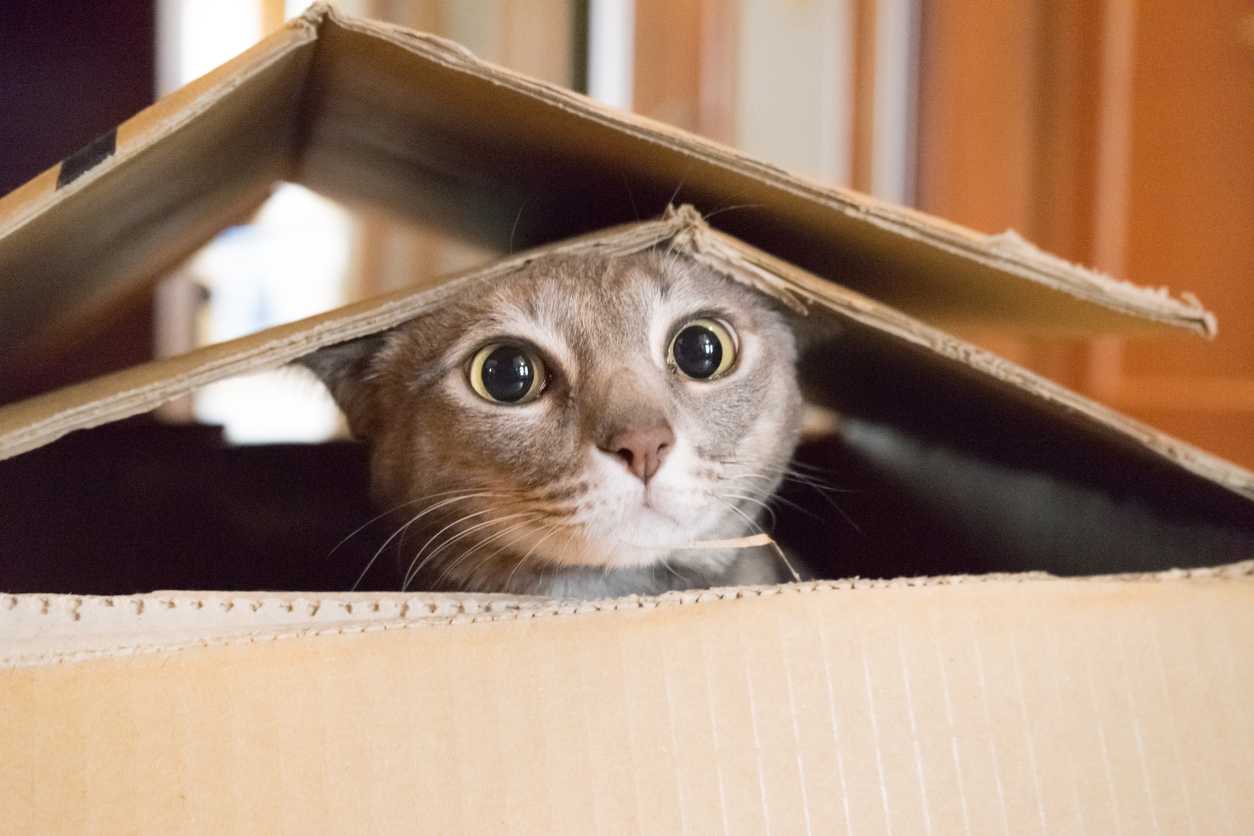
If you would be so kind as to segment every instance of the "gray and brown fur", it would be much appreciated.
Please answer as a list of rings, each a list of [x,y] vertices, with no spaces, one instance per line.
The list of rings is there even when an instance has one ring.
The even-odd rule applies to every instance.
[[[652,250],[627,257],[541,257],[511,275],[470,286],[436,310],[382,335],[327,348],[301,361],[323,380],[348,418],[351,430],[372,446],[372,482],[380,506],[407,522],[400,557],[402,572],[413,575],[409,587],[540,594],[586,598],[779,579],[777,559],[759,550],[714,552],[674,549],[681,544],[752,534],[783,475],[798,439],[801,402],[795,374],[796,346],[784,313],[767,297],[680,255]],[[480,347],[503,338],[532,343],[549,369],[549,388],[534,402],[519,406],[493,404],[475,395],[467,381],[467,364]],[[741,342],[736,367],[709,383],[684,379],[667,366],[666,351],[675,328],[697,315],[718,316],[732,325]],[[674,450],[646,485],[607,449],[607,441],[627,428],[660,422],[674,430]],[[660,510],[644,510],[645,497]]]

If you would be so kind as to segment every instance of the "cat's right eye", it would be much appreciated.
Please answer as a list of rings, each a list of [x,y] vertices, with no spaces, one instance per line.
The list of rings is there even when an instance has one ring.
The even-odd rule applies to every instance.
[[[470,387],[481,397],[491,402],[514,405],[526,403],[538,397],[544,389],[547,381],[546,369],[541,359],[533,350],[519,344],[490,344],[480,349],[473,358],[468,372]]]

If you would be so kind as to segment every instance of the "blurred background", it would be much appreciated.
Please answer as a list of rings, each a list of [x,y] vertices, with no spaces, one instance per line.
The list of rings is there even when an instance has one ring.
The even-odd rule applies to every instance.
[[[1102,402],[1254,468],[1254,1],[1004,0],[343,0],[342,10],[448,36],[488,59],[723,142],[828,184],[856,188],[988,232],[1013,229],[1049,251],[1135,282],[1193,292],[1220,317],[1220,335],[1213,343],[1185,335],[1151,340],[1030,338],[989,330],[962,335]],[[261,208],[230,227],[105,330],[53,345],[20,363],[0,363],[0,403],[100,373],[242,334],[483,261],[493,254],[285,183]],[[90,14],[43,1],[7,0],[0,18],[0,194],[9,191],[163,95],[232,57],[304,9],[304,0],[116,0]],[[163,420],[221,424],[237,442],[322,439],[339,431],[337,413],[315,384],[283,372],[228,380],[164,411]]]

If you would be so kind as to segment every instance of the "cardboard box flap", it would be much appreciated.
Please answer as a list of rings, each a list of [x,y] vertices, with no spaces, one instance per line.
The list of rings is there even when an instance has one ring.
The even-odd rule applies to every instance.
[[[549,242],[660,211],[675,194],[699,207],[720,229],[915,317],[950,324],[995,323],[998,327],[1112,331],[1157,324],[1213,334],[1214,318],[1193,299],[1129,285],[1042,253],[1012,234],[987,236],[846,190],[825,188],[682,131],[604,107],[582,96],[496,67],[441,39],[348,17],[318,6],[248,52],[122,124],[103,152],[70,159],[0,200],[0,351],[29,350],[36,335],[68,330],[151,281],[260,199],[277,179],[292,179],[353,201],[366,201],[507,249],[512,236],[520,247]]]
[[[574,254],[593,251],[606,254],[624,254],[639,251],[672,238],[693,219],[690,212],[676,212],[659,221],[634,224],[508,257],[484,268],[445,278],[437,287],[417,291],[402,290],[310,318],[114,373],[15,403],[0,406],[0,460],[34,449],[73,431],[100,425],[150,411],[205,384],[248,371],[277,367],[322,347],[384,330],[429,311],[473,281],[487,281],[514,270],[541,254]]]
[[[531,244],[632,220],[638,212],[658,212],[676,196],[711,216],[711,224],[811,271],[926,321],[1085,331],[1135,328],[1112,312],[1212,334],[1215,320],[1193,299],[1174,299],[1166,290],[1135,287],[1043,253],[1012,232],[986,236],[934,217],[844,189],[824,187],[716,143],[636,115],[622,113],[564,89],[479,60],[457,44],[397,27],[331,13],[321,19],[322,59],[315,66],[310,136],[301,172],[302,180],[338,193],[370,196],[403,212],[413,212],[416,200],[430,200],[447,219],[471,196],[478,234],[503,246],[510,236]],[[352,159],[390,162],[388,176],[363,181]]]
[[[67,433],[143,413],[209,382],[251,370],[278,367],[320,347],[390,328],[428,311],[477,282],[489,282],[543,254],[589,252],[623,254],[663,245],[779,299],[794,314],[795,327],[816,341],[813,355],[803,359],[801,371],[808,399],[852,418],[871,417],[887,407],[889,424],[924,424],[923,431],[954,430],[947,442],[976,455],[1012,462],[1025,451],[1038,458],[1021,463],[1025,471],[1071,468],[1065,477],[1127,495],[1126,487],[1108,484],[1114,473],[1135,485],[1131,493],[1148,498],[1174,516],[1189,515],[1193,525],[1219,525],[1228,532],[1254,532],[1254,474],[1138,423],[866,297],[823,280],[710,227],[687,206],[655,221],[636,223],[519,254],[421,291],[402,291],[319,316],[79,384],[0,409],[0,460],[46,445]],[[1246,557],[1249,536],[1233,534],[1219,552],[1190,546],[1187,538],[1163,547],[1173,566]],[[1073,567],[1041,562],[1032,567],[1088,573],[1078,551]]]
[[[12,358],[66,338],[107,314],[119,300],[142,290],[225,227],[264,201],[276,181],[292,178],[298,145],[303,93],[317,32],[304,25],[287,27],[216,70],[160,100],[91,145],[98,149],[89,168],[73,164],[78,154],[0,198],[0,351]]]
[[[0,779],[11,829],[31,833],[207,830],[216,833],[299,832],[680,832],[1023,833],[1245,833],[1254,827],[1254,766],[1247,696],[1254,687],[1254,582],[1247,576],[1205,574],[1135,579],[992,581],[951,584],[828,584],[731,591],[333,627],[317,635],[258,633],[162,650],[0,670]],[[54,600],[46,620],[73,623]],[[99,608],[85,602],[80,611],[88,624]]]

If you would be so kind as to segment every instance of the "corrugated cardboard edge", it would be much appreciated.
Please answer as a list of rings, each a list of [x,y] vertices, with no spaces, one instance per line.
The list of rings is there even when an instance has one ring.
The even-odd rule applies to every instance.
[[[454,42],[398,26],[346,16],[326,3],[316,3],[306,11],[304,19],[318,26],[328,17],[340,27],[383,38],[452,69],[478,76],[609,127],[754,178],[892,232],[1061,292],[1082,300],[1212,337],[1217,333],[1217,320],[1192,294],[1175,299],[1168,288],[1143,287],[1082,266],[1040,250],[1012,230],[989,236],[910,208],[894,205],[851,190],[819,185],[723,145],[642,116],[620,111],[557,85],[533,79],[481,59]]]
[[[857,578],[759,587],[718,588],[590,601],[576,601],[527,596],[458,594],[370,593],[321,594],[317,593],[165,591],[133,596],[0,595],[0,668],[31,667],[81,662],[99,658],[177,652],[200,648],[361,633],[603,614],[668,607],[697,606],[780,595],[839,594],[868,589],[1038,583],[1104,583],[1111,584],[1178,583],[1196,580],[1254,582],[1254,560],[1218,567],[1065,579],[1040,572],[873,580]]]

